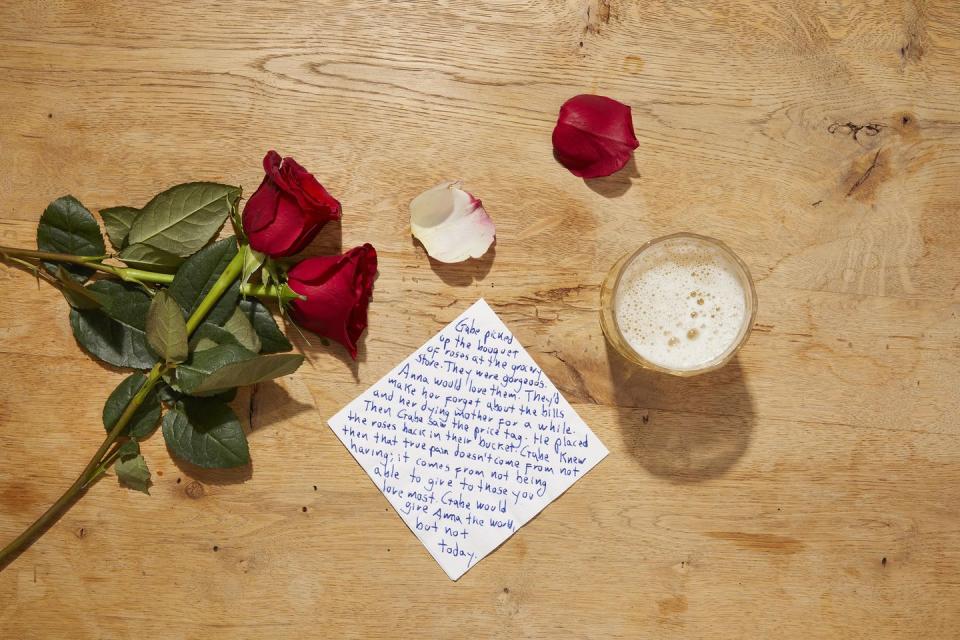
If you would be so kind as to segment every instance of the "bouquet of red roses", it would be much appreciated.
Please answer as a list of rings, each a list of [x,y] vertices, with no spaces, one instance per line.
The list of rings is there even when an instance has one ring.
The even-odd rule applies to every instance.
[[[0,552],[0,566],[25,547],[112,466],[121,484],[147,493],[151,475],[138,443],[159,428],[171,454],[205,468],[229,468],[249,463],[247,436],[229,404],[239,388],[293,373],[303,362],[262,301],[275,302],[298,325],[343,344],[355,359],[358,339],[367,326],[367,309],[377,268],[376,250],[368,243],[337,256],[308,257],[289,268],[277,259],[292,256],[306,247],[328,221],[341,219],[341,204],[299,163],[270,150],[264,159],[265,177],[240,214],[240,188],[208,182],[183,183],[161,192],[140,209],[122,205],[99,211],[113,251],[108,251],[98,221],[74,196],[63,196],[50,204],[39,219],[36,250],[0,247],[0,258],[29,270],[60,289],[70,305],[70,324],[78,344],[93,357],[115,367],[133,370],[107,398],[102,414],[106,438],[71,487],[39,519]],[[229,218],[235,235],[214,241]]]

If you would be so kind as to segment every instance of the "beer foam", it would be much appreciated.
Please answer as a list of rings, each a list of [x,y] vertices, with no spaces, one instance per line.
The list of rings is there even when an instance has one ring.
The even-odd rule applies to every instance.
[[[676,370],[691,370],[700,368],[726,352],[739,338],[747,313],[746,293],[739,265],[717,247],[689,238],[674,238],[651,246],[635,257],[622,273],[615,295],[615,315],[620,332],[629,345],[642,357],[659,366]]]

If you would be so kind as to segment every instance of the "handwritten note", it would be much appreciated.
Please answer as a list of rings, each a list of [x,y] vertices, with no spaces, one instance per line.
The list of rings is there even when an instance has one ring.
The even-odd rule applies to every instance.
[[[328,421],[330,426],[451,579],[455,580],[504,541],[607,455],[607,451],[485,301],[481,299],[355,400]]]

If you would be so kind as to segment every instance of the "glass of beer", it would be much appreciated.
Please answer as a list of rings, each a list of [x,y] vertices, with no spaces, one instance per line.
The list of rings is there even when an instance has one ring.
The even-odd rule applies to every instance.
[[[608,342],[626,359],[648,369],[679,376],[691,376],[715,370],[729,362],[748,338],[757,314],[757,298],[754,284],[746,264],[721,241],[692,233],[677,233],[652,240],[617,261],[606,276],[601,291],[601,326]]]

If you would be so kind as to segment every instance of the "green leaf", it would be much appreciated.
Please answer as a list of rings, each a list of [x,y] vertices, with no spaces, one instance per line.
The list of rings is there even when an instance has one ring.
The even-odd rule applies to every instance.
[[[203,351],[219,345],[227,344],[241,346],[236,337],[223,327],[205,322],[192,335],[190,341],[190,352],[196,352]]]
[[[114,469],[119,481],[130,488],[149,494],[151,475],[144,458],[140,453],[139,445],[134,439],[122,444],[118,451],[118,457]]]
[[[245,245],[241,249],[244,253],[244,259],[240,283],[241,288],[246,284],[252,276],[262,265],[266,258],[265,254],[254,250],[249,245]]]
[[[224,239],[202,249],[186,260],[178,270],[169,288],[170,293],[183,309],[186,317],[190,316],[213,286],[225,268],[237,253],[236,239],[232,237]],[[218,325],[226,321],[233,312],[239,298],[239,284],[235,283],[224,294],[207,316],[206,321]]]
[[[46,208],[39,221],[37,232],[37,245],[40,250],[82,256],[102,256],[106,253],[104,241],[98,224],[93,216],[75,197],[67,195],[52,202]],[[72,264],[63,266],[77,281],[84,282],[94,272],[87,267]],[[45,267],[52,275],[57,273],[58,265],[52,262],[44,262]]]
[[[174,455],[196,465],[207,468],[230,468],[244,465],[250,461],[247,440],[240,423],[232,410],[224,403],[213,400],[188,399],[179,403],[164,416],[162,430],[167,446]]]
[[[262,279],[265,285],[275,284],[279,285],[284,282],[284,278],[285,272],[283,266],[272,258],[267,258],[263,264]]]
[[[165,382],[161,382],[157,387],[157,396],[163,404],[171,407],[189,397],[186,393],[181,393]],[[237,388],[235,387],[214,396],[210,396],[210,399],[228,403],[233,402],[237,395]]]
[[[151,475],[143,456],[138,454],[138,455],[125,459],[118,459],[114,465],[114,469],[119,481],[130,488],[145,493],[149,495],[149,487],[151,483]]]
[[[129,325],[145,332],[147,316],[152,299],[142,287],[134,283],[121,282],[113,280],[99,280],[89,285],[89,289],[100,295],[104,311],[112,318],[118,321]]]
[[[189,380],[199,385],[199,379],[227,364],[241,362],[254,358],[256,355],[237,343],[235,337],[220,326],[204,325],[206,336],[218,344],[208,349],[192,352],[188,360],[176,369],[177,382],[183,392],[187,393],[187,387],[184,387],[184,380]]]
[[[111,365],[139,369],[148,369],[153,366],[156,359],[149,349],[146,340],[146,318],[151,300],[147,294],[136,285],[108,280],[99,280],[89,286],[89,290],[99,295],[104,308],[87,310],[71,309],[70,320],[74,335],[78,343],[90,354]]]
[[[146,381],[146,376],[141,373],[134,373],[123,380],[110,395],[105,404],[102,417],[105,430],[110,433],[130,402]],[[131,418],[121,434],[142,439],[150,435],[156,427],[160,419],[161,407],[157,390],[155,386],[146,396]]]
[[[205,182],[194,182],[175,186],[155,196],[143,209],[132,225],[127,240],[130,245],[142,243],[181,257],[188,257],[205,245],[218,231],[230,213],[235,209],[240,196],[240,189],[234,186]]]
[[[119,446],[117,450],[117,457],[122,458],[126,458],[138,455],[140,454],[140,448],[139,443],[134,437]]]
[[[148,313],[146,325],[146,336],[149,345],[158,356],[168,363],[180,363],[188,357],[188,343],[186,322],[179,304],[171,297],[167,291],[160,291],[153,299]]]
[[[183,258],[155,248],[145,244],[134,244],[126,247],[118,254],[119,259],[129,266],[134,268],[165,273],[174,273],[183,262]]]
[[[223,328],[233,336],[239,344],[254,353],[258,353],[261,348],[261,344],[260,339],[249,319],[238,305],[228,320],[224,323]]]
[[[106,228],[107,234],[114,249],[118,251],[127,246],[127,238],[131,227],[136,217],[140,214],[140,210],[132,207],[123,206],[100,209],[100,214]]]
[[[158,383],[157,387],[159,399],[167,406],[172,406],[177,402],[190,397],[179,389],[172,377],[165,374],[162,382]],[[208,397],[225,403],[230,403],[237,397],[238,388],[232,388],[222,392]]]
[[[158,397],[163,404],[169,407],[188,396],[176,390],[164,381],[162,381],[157,384]]]
[[[255,384],[293,373],[303,361],[303,356],[299,354],[274,354],[257,356],[243,347],[232,345],[221,345],[204,351],[194,353],[189,361],[179,366],[177,370],[177,381],[183,392],[193,395],[212,395],[230,388]]]
[[[191,397],[178,391],[170,385],[164,382],[160,382],[157,387],[159,399],[168,407],[172,407],[178,402]],[[210,397],[210,399],[228,403],[232,402],[236,397],[238,389],[233,388],[218,394]]]
[[[240,301],[239,306],[252,325],[260,340],[261,346],[260,353],[265,354],[291,351],[293,346],[280,329],[268,307],[255,298],[248,298]]]
[[[60,284],[61,291],[71,307],[79,309],[98,309],[101,305],[101,301],[98,295],[72,278],[62,265],[58,265],[56,276]]]
[[[274,261],[268,257],[265,261],[261,275],[261,279],[264,285],[268,287],[274,283],[278,284],[274,267]]]
[[[234,234],[242,245],[247,243],[247,237],[242,224],[242,217],[238,207],[234,207],[230,215]]]

